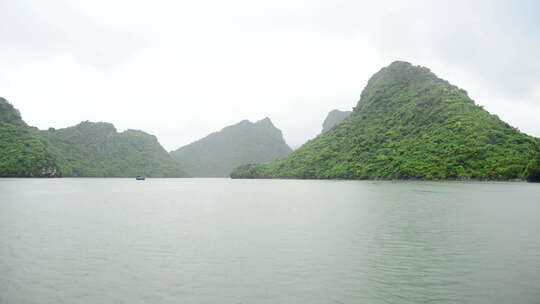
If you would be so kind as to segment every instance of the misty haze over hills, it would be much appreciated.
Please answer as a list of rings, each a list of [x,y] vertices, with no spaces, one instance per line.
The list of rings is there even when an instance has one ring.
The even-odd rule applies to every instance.
[[[230,175],[237,178],[327,178],[366,179],[478,179],[501,180],[522,179],[537,180],[540,173],[540,142],[538,138],[525,135],[474,103],[464,91],[439,78],[428,69],[405,62],[397,61],[372,76],[353,112],[332,110],[323,123],[323,132],[291,154],[291,149],[285,142],[281,131],[267,118],[254,123],[244,120],[167,154],[158,142],[156,137],[141,131],[129,130],[118,133],[112,124],[83,122],[73,127],[43,131],[27,126],[18,113],[5,99],[0,99],[0,128],[2,132],[0,155],[0,176],[100,176],[105,177],[146,175],[152,177],[225,177]]]
[[[508,304],[540,304],[540,257],[540,0],[338,0],[210,0],[188,1],[154,0],[0,0],[0,264],[0,304],[178,304],[282,304],[364,303],[369,304]]]
[[[274,126],[269,118],[252,123],[246,119],[234,125],[223,128],[221,131],[213,133],[195,142],[171,152],[170,155],[183,166],[190,175],[194,177],[228,177],[231,171],[242,164],[266,162],[276,160],[286,155],[292,151],[290,147],[285,143],[281,131]]]
[[[540,93],[538,89],[540,62],[536,57],[540,50],[537,1],[350,1],[311,1],[301,0],[257,2],[249,1],[128,1],[122,0],[70,1],[56,0],[44,1],[0,1],[0,11],[6,12],[0,32],[1,50],[0,95],[14,103],[30,124],[41,129],[70,127],[86,120],[112,122],[119,131],[136,128],[156,135],[167,151],[186,145],[215,131],[244,119],[258,120],[268,116],[281,129],[288,144],[294,148],[319,134],[321,123],[330,109],[349,109],[371,75],[394,60],[403,60],[430,67],[443,78],[467,90],[472,98],[510,124],[531,135],[540,136]]]

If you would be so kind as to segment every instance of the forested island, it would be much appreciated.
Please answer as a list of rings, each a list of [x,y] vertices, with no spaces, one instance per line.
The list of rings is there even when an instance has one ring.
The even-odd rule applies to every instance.
[[[540,140],[522,133],[485,110],[468,97],[467,92],[439,78],[427,68],[400,61],[396,61],[371,77],[351,115],[335,126],[281,160],[262,164],[251,164],[240,166],[231,174],[231,178],[288,178],[311,179],[466,179],[499,180],[526,179],[537,182],[540,175]]]
[[[117,131],[111,123],[86,121],[69,128],[40,130],[25,123],[20,114],[6,99],[0,97],[0,177],[124,177],[140,175],[151,177],[188,177],[277,178],[319,179],[381,179],[470,180],[540,180],[540,139],[526,135],[476,104],[465,91],[439,78],[427,68],[400,61],[396,61],[372,76],[352,112],[333,110],[326,116],[321,134],[293,152],[283,138],[282,132],[267,118],[254,123],[244,120],[169,153],[161,146],[155,136],[136,130]]]
[[[86,121],[72,127],[56,130],[52,128],[44,131],[29,126],[23,121],[19,112],[9,103],[4,98],[0,98],[0,177],[126,177],[130,176],[143,175],[151,177],[184,177],[188,176],[179,164],[172,159],[159,143],[156,137],[141,131],[129,130],[118,133],[111,123],[95,123]]]

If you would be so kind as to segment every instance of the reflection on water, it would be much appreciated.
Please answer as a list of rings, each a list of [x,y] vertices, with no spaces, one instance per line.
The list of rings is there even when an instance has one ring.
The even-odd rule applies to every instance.
[[[147,179],[144,183],[128,179],[1,179],[0,184],[0,303],[540,303],[540,185],[521,183],[400,182],[196,179]]]

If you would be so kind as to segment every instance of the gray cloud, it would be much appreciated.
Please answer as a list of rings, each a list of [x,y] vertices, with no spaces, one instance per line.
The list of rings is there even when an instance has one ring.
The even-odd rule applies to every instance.
[[[540,4],[530,1],[525,2],[515,1],[479,1],[451,2],[445,3],[429,1],[397,11],[379,20],[380,31],[374,31],[374,40],[380,45],[379,49],[389,56],[416,59],[420,61],[437,61],[455,69],[460,69],[482,82],[493,90],[500,91],[508,98],[520,98],[529,95],[540,79],[540,62],[533,54],[540,52],[539,28],[534,25],[538,23],[536,16],[530,15],[530,11],[540,11]]]
[[[21,0],[17,1],[0,1],[0,11],[4,12],[2,16],[2,25],[0,29],[0,40],[4,46],[3,51],[22,52],[29,56],[47,57],[57,53],[68,52],[74,55],[80,63],[103,67],[116,63],[143,45],[143,40],[132,33],[119,31],[114,29],[101,26],[88,17],[76,11],[67,4],[61,1],[38,1]]]
[[[467,90],[474,99],[492,112],[528,133],[539,136],[540,91],[536,84],[539,80],[540,62],[536,57],[540,50],[538,4],[534,1],[334,1],[280,0],[263,2],[242,0],[231,1],[213,0],[190,2],[106,0],[82,1],[0,1],[3,21],[0,27],[0,66],[0,96],[5,96],[19,108],[27,122],[40,128],[69,126],[83,120],[110,121],[120,129],[137,128],[155,134],[167,149],[174,149],[243,119],[257,120],[269,116],[291,145],[296,146],[319,133],[326,113],[334,108],[349,110],[354,106],[368,78],[383,66],[397,59],[427,66],[440,76]]]

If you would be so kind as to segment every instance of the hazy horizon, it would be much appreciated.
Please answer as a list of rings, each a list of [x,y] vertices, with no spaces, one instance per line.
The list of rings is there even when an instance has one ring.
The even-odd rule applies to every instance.
[[[18,109],[27,123],[40,129],[69,127],[86,120],[111,122],[119,130],[138,129],[155,135],[168,152],[246,119],[253,122],[269,117],[291,147],[297,147],[320,132],[325,115],[333,109],[351,110],[370,76],[396,59],[427,67],[440,77],[468,91],[472,99],[513,126],[530,135],[540,137],[540,89],[536,86],[540,78],[540,62],[535,56],[540,50],[540,21],[535,15],[540,5],[534,1],[490,1],[414,2],[382,1],[375,3],[348,1],[276,1],[256,4],[249,1],[204,1],[193,3],[106,1],[34,1],[0,2],[0,7],[6,14],[0,36],[3,46],[1,51],[0,94]]]

